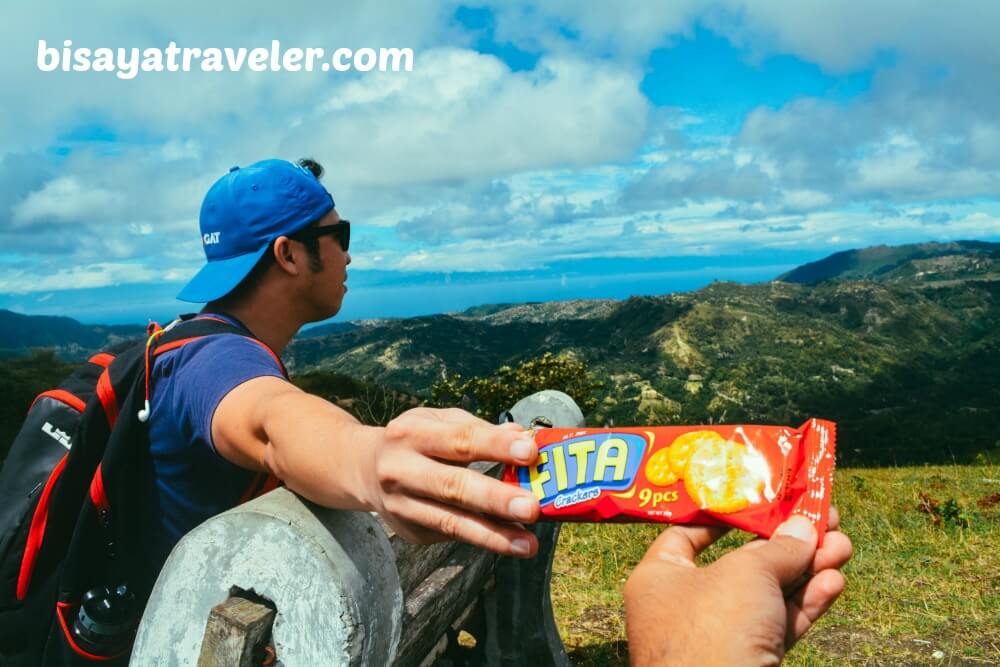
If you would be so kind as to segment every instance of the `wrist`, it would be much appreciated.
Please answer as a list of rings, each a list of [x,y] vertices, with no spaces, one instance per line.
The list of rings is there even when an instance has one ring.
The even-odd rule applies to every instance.
[[[381,487],[378,476],[378,464],[384,442],[384,427],[361,426],[358,440],[364,454],[364,464],[361,468],[360,491],[360,500],[368,511],[377,512],[381,514],[384,510],[382,499]]]
[[[643,562],[638,565],[625,585],[623,597],[626,615],[626,632],[629,648],[630,664],[634,667],[643,667],[657,665],[696,665],[709,667],[746,663],[724,659],[727,630],[717,626],[718,610],[711,602],[711,596],[687,579],[668,581],[675,573],[665,573],[663,568]]]

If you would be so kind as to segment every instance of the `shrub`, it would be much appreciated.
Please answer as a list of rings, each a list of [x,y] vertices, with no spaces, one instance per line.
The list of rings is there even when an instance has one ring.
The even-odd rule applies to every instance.
[[[460,406],[491,422],[523,397],[545,389],[560,390],[571,396],[585,414],[597,406],[596,390],[599,385],[593,378],[584,362],[575,355],[568,353],[557,355],[547,352],[540,357],[522,362],[515,367],[503,365],[488,377],[473,377],[465,380],[458,374],[449,375],[434,383],[431,389],[432,399],[438,406]]]

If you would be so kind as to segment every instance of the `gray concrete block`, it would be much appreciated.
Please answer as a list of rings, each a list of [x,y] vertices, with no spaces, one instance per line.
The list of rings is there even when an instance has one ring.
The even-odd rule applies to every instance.
[[[543,390],[522,399],[509,410],[515,421],[523,426],[530,426],[533,420],[540,417],[546,419],[551,426],[568,428],[583,427],[585,423],[582,412],[573,399],[563,392],[555,390]]]
[[[210,609],[228,598],[233,587],[252,591],[275,603],[277,610],[272,637],[282,666],[390,664],[399,641],[403,597],[391,547],[379,522],[367,513],[330,510],[307,503],[285,489],[280,489],[206,521],[182,539],[172,552],[157,581],[137,634],[131,665],[196,665]]]

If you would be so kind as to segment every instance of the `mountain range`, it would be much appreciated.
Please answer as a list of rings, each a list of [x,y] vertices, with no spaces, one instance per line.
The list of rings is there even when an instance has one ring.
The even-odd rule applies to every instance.
[[[770,282],[748,285],[718,282],[695,292],[623,300],[592,300],[479,306],[461,313],[345,323],[311,329],[296,338],[283,355],[291,373],[336,372],[424,397],[442,374],[483,375],[548,352],[575,354],[586,362],[600,385],[598,406],[586,417],[592,425],[748,422],[797,425],[812,415],[837,420],[841,463],[897,463],[964,460],[1000,448],[1000,243],[966,241],[853,249],[795,269]],[[60,350],[85,350],[142,328],[88,327],[64,318],[31,318],[0,311],[0,346],[8,348],[58,344]],[[8,320],[17,324],[17,331],[6,329]]]
[[[142,336],[146,327],[135,325],[85,325],[69,317],[55,316],[29,316],[0,308],[0,354],[8,355],[20,353],[27,349],[38,348],[53,349],[66,359],[79,360],[94,351],[110,346],[119,341]]]

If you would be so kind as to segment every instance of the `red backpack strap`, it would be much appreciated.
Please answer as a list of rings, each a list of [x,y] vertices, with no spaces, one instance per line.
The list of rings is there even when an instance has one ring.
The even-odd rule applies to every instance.
[[[52,398],[72,407],[82,413],[86,406],[85,401],[71,392],[61,389],[54,389],[45,391],[36,396],[31,407],[34,407],[34,403],[40,399],[46,397]]]
[[[88,361],[106,369],[115,358],[115,355],[108,352],[100,352],[100,353],[93,355]]]
[[[271,473],[259,472],[254,478],[240,499],[239,505],[265,494],[278,487],[283,485],[282,481]]]

